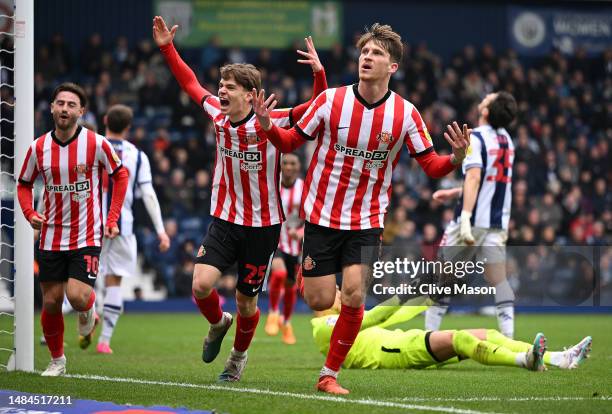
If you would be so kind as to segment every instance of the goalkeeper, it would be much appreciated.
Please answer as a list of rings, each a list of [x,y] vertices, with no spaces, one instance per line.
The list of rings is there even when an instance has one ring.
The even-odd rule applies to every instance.
[[[546,337],[541,333],[537,334],[532,344],[510,339],[495,330],[485,329],[426,331],[418,329],[403,330],[399,329],[391,330],[386,328],[409,320],[426,310],[431,302],[430,299],[416,298],[402,305],[399,297],[395,296],[365,313],[360,331],[344,363],[344,368],[420,369],[450,363],[455,363],[468,358],[485,365],[520,367],[535,371],[542,371],[546,369],[545,363],[564,369],[574,369],[587,357],[591,348],[592,338],[589,336],[567,350],[559,352],[546,352]],[[324,355],[328,354],[331,335],[338,316],[338,304],[327,315],[316,317],[311,320],[314,339],[319,349]]]

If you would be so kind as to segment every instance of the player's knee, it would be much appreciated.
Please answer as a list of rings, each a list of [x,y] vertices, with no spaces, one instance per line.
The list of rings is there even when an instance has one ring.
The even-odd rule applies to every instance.
[[[62,305],[63,301],[63,295],[58,297],[52,296],[47,294],[43,299],[43,307],[47,313],[55,314],[61,312]]]
[[[352,288],[347,288],[342,288],[341,296],[341,300],[342,304],[352,307],[358,307],[362,305],[364,301],[363,292],[358,287]]]
[[[251,298],[237,295],[236,300],[239,315],[246,317],[249,317],[253,315],[257,312],[257,297]]]
[[[331,296],[322,295],[305,295],[305,299],[310,308],[315,311],[323,311],[329,309],[333,306],[335,297]]]
[[[77,291],[67,291],[66,295],[69,302],[73,308],[77,311],[85,311],[91,295],[91,290],[79,290]]]
[[[194,292],[205,297],[209,295],[214,287],[214,283],[200,273],[194,272],[192,283],[192,288]]]

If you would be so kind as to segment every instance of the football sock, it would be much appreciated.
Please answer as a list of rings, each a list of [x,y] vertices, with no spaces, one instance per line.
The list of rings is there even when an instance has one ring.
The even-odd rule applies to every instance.
[[[212,289],[211,293],[206,297],[201,299],[196,296],[194,291],[193,297],[199,309],[203,316],[207,319],[210,324],[215,324],[221,321],[223,314],[220,304],[218,294],[216,289]]]
[[[511,339],[496,330],[488,329],[486,335],[486,340],[497,345],[500,345],[512,351],[517,352],[525,352],[532,348],[532,344],[516,340]]]
[[[442,319],[446,313],[448,309],[448,305],[441,304],[437,304],[428,308],[425,314],[425,330],[430,331],[434,331],[439,330],[441,325]]]
[[[249,317],[244,317],[237,313],[237,321],[236,332],[234,340],[234,349],[239,352],[245,352],[248,348],[250,344],[255,333],[256,327],[257,327],[260,315],[260,311],[261,310],[257,309],[256,313]]]
[[[283,314],[284,318],[284,322],[287,323],[290,321],[294,308],[297,298],[297,287],[294,285],[290,287],[285,287],[284,299]]]
[[[550,365],[559,367],[560,365],[563,360],[563,352],[550,352],[546,351],[544,355],[544,363]]]
[[[352,346],[355,339],[360,330],[364,312],[364,304],[356,308],[342,305],[340,314],[333,330],[330,342],[330,347],[325,364],[325,368],[337,372],[340,368]]]
[[[487,341],[501,346],[515,352],[527,352],[532,348],[532,344],[508,338],[496,330],[487,330]],[[551,352],[547,351],[544,355],[544,363],[555,366],[559,366],[563,358],[563,352]]]
[[[495,286],[496,290],[495,296],[496,308],[496,312],[499,330],[503,334],[509,338],[513,338],[514,330],[514,305],[515,295],[506,278],[503,281]]]
[[[64,344],[63,340],[64,334],[64,321],[63,314],[60,312],[56,314],[50,314],[43,308],[41,315],[41,323],[44,336],[49,350],[53,359],[64,356]]]
[[[121,286],[111,286],[106,288],[106,292],[104,300],[103,315],[103,322],[102,331],[98,342],[104,342],[109,344],[116,324],[123,310],[123,302],[121,294]]]
[[[453,347],[456,353],[461,357],[467,357],[485,365],[520,366],[524,366],[524,352],[520,353],[514,352],[500,345],[495,344],[491,342],[481,340],[476,337],[467,331],[460,331],[453,333]]]
[[[280,299],[282,292],[284,283],[287,276],[287,270],[275,270],[270,273],[269,292],[269,306],[271,311],[278,312]]]

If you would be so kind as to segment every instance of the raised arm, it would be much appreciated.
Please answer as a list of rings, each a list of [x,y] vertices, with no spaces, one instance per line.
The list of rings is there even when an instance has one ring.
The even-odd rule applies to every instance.
[[[163,18],[159,16],[155,16],[153,20],[153,37],[164,57],[171,71],[181,87],[198,105],[202,105],[202,100],[207,96],[213,94],[201,86],[195,74],[181,58],[173,45],[173,41],[178,25],[175,25],[169,30]]]
[[[304,39],[308,51],[297,50],[298,53],[304,57],[304,59],[298,59],[298,63],[309,64],[313,71],[314,80],[313,89],[313,93],[309,101],[298,105],[293,108],[291,116],[296,123],[300,119],[317,96],[328,88],[325,72],[323,66],[320,61],[311,36]]]
[[[287,153],[292,152],[300,146],[304,144],[306,140],[298,131],[295,126],[287,130],[274,125],[271,121],[270,111],[272,111],[277,104],[274,93],[265,100],[265,90],[261,89],[259,93],[253,88],[252,93],[253,109],[264,133],[273,145],[283,153]]]
[[[420,156],[417,153],[416,160],[428,176],[432,178],[441,178],[447,175],[463,162],[466,155],[467,148],[469,147],[471,130],[464,124],[462,130],[455,121],[452,126],[447,126],[448,132],[444,132],[444,137],[451,146],[453,154],[449,156],[441,156],[432,150]]]

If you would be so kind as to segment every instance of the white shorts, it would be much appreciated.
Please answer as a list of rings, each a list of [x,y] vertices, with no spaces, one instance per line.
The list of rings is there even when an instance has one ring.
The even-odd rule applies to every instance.
[[[468,260],[473,257],[480,261],[484,260],[488,263],[501,263],[505,261],[506,251],[507,231],[502,229],[490,229],[486,228],[472,227],[472,234],[475,240],[474,245],[470,246],[466,245],[462,240],[460,234],[460,223],[457,221],[452,221],[447,227],[442,238],[440,245],[440,253],[443,258],[449,260],[457,259],[464,260]]]
[[[109,275],[114,275],[122,277],[129,277],[135,275],[137,264],[137,244],[135,234],[124,236],[119,236],[114,239],[104,238],[100,256],[100,274],[104,276]]]

